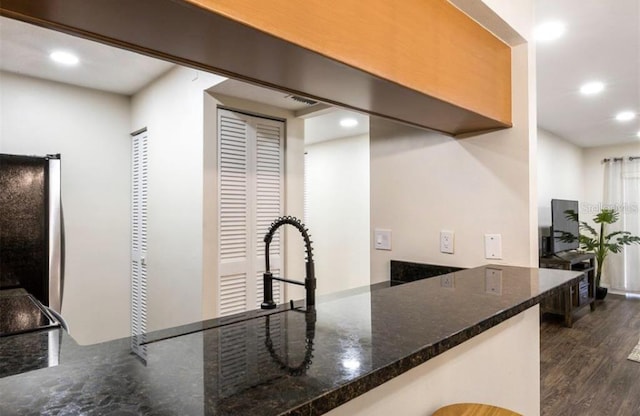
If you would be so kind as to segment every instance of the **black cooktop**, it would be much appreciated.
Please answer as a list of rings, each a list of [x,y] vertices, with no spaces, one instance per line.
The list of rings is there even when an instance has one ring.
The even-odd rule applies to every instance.
[[[21,294],[13,296],[0,296],[0,337],[26,332],[35,331],[59,326],[59,324],[34,297],[28,294]]]

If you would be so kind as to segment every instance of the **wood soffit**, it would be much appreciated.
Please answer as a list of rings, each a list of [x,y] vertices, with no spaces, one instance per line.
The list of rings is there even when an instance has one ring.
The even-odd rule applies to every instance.
[[[364,13],[360,19],[353,15],[353,8],[336,14],[339,22],[350,17],[369,26],[354,28],[350,21],[344,20],[340,29],[334,32],[321,28],[328,18],[317,9],[295,11],[291,6],[299,3],[280,0],[257,2],[246,0],[221,1],[213,0],[91,0],[51,0],[45,1],[1,0],[0,14],[81,37],[203,70],[212,72],[412,125],[457,136],[511,127],[511,60],[510,49],[445,0],[411,0],[408,6],[418,7],[420,3],[435,6],[433,16],[423,11],[418,17],[431,19],[425,25],[423,20],[410,19],[409,31],[390,32],[371,22],[390,24],[400,17],[387,7]],[[262,7],[248,7],[254,3],[286,7],[287,13],[266,16]],[[420,33],[420,22],[436,44],[429,46],[409,32]],[[360,53],[353,48],[354,43],[376,46]],[[320,7],[320,0],[308,0],[309,6]],[[322,19],[303,19],[318,12]],[[354,6],[355,0],[346,0],[344,4]],[[330,41],[325,41],[328,32],[332,32]],[[459,31],[463,37],[452,38]],[[376,0],[372,4],[390,3]]]

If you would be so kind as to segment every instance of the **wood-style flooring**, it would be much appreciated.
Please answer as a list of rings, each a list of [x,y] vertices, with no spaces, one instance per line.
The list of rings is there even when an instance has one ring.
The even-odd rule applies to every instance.
[[[590,312],[588,307],[578,311],[572,328],[565,328],[559,320],[544,314],[541,325],[541,416],[640,416],[640,364],[626,359],[640,339],[640,299],[628,299],[624,297],[609,294],[604,302],[598,301],[596,311]]]

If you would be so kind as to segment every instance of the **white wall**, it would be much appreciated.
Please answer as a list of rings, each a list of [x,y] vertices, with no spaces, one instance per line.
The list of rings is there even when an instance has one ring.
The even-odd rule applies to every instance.
[[[130,105],[128,97],[2,72],[0,76],[1,90],[0,153],[39,155],[62,153],[62,191],[66,237],[66,270],[62,313],[70,325],[70,332],[79,343],[86,344],[127,336],[130,329],[129,313],[130,307],[129,272],[130,248]]]
[[[379,120],[371,120],[371,227],[392,229],[392,251],[372,250],[372,277],[375,282],[388,279],[389,260],[394,259],[467,267],[485,264],[483,239],[485,233],[502,233],[503,260],[497,262],[515,265],[528,265],[529,233],[528,229],[529,201],[527,150],[517,146],[518,138],[481,137],[459,140]],[[443,254],[439,252],[439,234],[441,230],[455,231],[455,254]]]
[[[369,134],[327,141],[306,146],[306,171],[308,188],[306,190],[308,201],[307,224],[310,230],[314,244],[316,275],[318,280],[316,293],[323,294],[368,285],[370,281],[370,242],[369,228],[370,224],[369,163]]]
[[[147,126],[149,138],[148,250],[147,258],[148,270],[148,318],[147,327],[150,331],[202,320],[203,204],[203,156],[204,90],[222,81],[222,77],[182,67],[176,67],[165,74],[137,93],[132,98],[132,132]]]
[[[583,201],[583,149],[543,129],[538,129],[538,210],[539,226],[548,228],[551,224],[551,199],[563,199]]]
[[[203,271],[204,275],[202,290],[203,318],[211,318],[217,316],[218,287],[217,283],[218,275],[217,253],[218,247],[218,222],[217,133],[217,106],[229,108],[286,120],[286,129],[284,163],[284,214],[303,219],[304,163],[304,124],[302,119],[295,118],[294,112],[256,102],[209,92],[205,95],[204,154],[204,223],[203,248],[205,255],[203,259]],[[284,235],[285,269],[286,277],[301,279],[305,274],[304,258],[305,260],[304,248],[299,232],[292,227],[286,227]],[[284,285],[286,299],[304,299],[304,289],[291,285]]]

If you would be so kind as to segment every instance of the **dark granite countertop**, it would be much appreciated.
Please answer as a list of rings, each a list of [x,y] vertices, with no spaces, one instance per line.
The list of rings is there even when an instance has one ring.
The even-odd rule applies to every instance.
[[[281,307],[268,316],[260,310],[150,334],[145,363],[130,352],[130,339],[124,339],[88,346],[78,346],[61,328],[0,338],[0,414],[69,415],[75,414],[230,415],[318,415],[336,407],[488,329],[538,303],[540,299],[576,281],[580,273],[566,271],[499,266],[485,266],[392,287],[382,284],[319,298],[315,326],[309,314]]]

